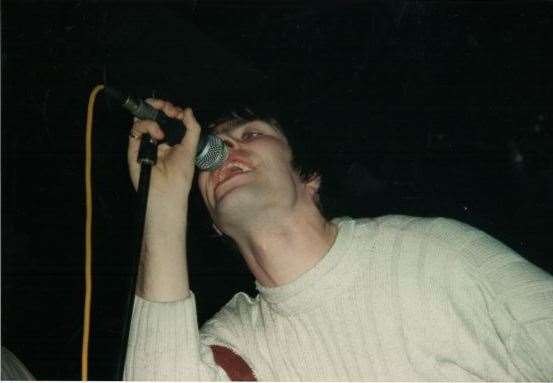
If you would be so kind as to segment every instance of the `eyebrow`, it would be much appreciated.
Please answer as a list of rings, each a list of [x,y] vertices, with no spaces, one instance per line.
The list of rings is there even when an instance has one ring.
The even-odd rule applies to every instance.
[[[213,131],[216,134],[223,134],[221,133],[227,134],[250,123],[251,121],[246,122],[238,121],[230,121],[225,123],[224,123],[222,127],[215,127]]]

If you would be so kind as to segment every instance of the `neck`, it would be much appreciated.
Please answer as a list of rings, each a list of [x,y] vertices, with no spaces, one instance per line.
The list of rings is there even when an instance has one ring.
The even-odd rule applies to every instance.
[[[230,234],[237,244],[250,269],[259,283],[267,287],[273,287],[286,284],[294,280],[317,264],[326,254],[334,242],[337,232],[337,227],[322,216],[316,208],[305,211],[287,212],[273,212],[261,215],[254,220],[241,224],[239,229],[233,230]]]

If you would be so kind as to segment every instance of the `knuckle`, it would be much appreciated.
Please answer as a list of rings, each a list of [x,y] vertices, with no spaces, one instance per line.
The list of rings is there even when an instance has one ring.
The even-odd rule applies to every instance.
[[[168,105],[172,105],[167,101],[162,99],[152,98],[149,98],[145,99],[145,103],[146,102],[156,109],[163,109],[167,108]]]
[[[178,108],[171,106],[167,106],[163,108],[164,113],[170,117],[173,118],[178,118],[180,112],[178,109]]]
[[[144,101],[152,106],[156,107],[156,105],[160,103],[161,100],[153,98],[146,98]]]
[[[137,130],[138,132],[143,133],[149,130],[150,127],[154,124],[152,121],[146,120],[140,120],[136,122],[135,122],[133,126],[133,129]]]
[[[197,124],[191,124],[191,126],[189,128],[191,131],[197,133],[201,131],[201,130],[200,126],[196,123]]]
[[[184,120],[187,125],[187,127],[191,128],[193,127],[197,129],[199,129],[199,125],[195,117],[191,108],[187,107],[184,111]]]

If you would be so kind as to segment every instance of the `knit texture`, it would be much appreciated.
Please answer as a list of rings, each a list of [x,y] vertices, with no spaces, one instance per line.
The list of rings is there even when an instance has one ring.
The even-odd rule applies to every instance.
[[[453,220],[438,218],[429,219],[400,216],[386,216],[374,219],[337,219],[339,233],[333,246],[317,265],[289,284],[271,289],[257,285],[259,293],[254,299],[240,292],[198,331],[194,296],[182,301],[170,303],[152,303],[137,297],[132,320],[125,376],[129,380],[223,380],[229,377],[215,364],[209,346],[218,345],[229,348],[244,359],[259,380],[284,381],[469,381],[553,380],[553,277],[525,260],[506,246],[477,229]]]
[[[10,350],[2,346],[1,349],[1,380],[19,381],[23,381],[36,380],[32,374],[28,370],[25,366]]]

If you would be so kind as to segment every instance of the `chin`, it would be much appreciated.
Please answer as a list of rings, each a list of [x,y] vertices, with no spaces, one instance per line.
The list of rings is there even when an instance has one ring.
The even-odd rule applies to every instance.
[[[252,187],[246,187],[242,186],[226,192],[218,199],[217,204],[217,210],[226,210],[233,207],[233,206],[237,206],[243,209],[249,205],[252,205],[259,194],[254,191]]]
[[[266,197],[267,196],[267,192],[251,186],[249,187],[241,187],[231,191],[222,196],[218,201],[216,211],[218,217],[224,221],[230,220],[235,221],[237,218],[241,220],[252,216],[256,216],[263,213],[270,205]]]

